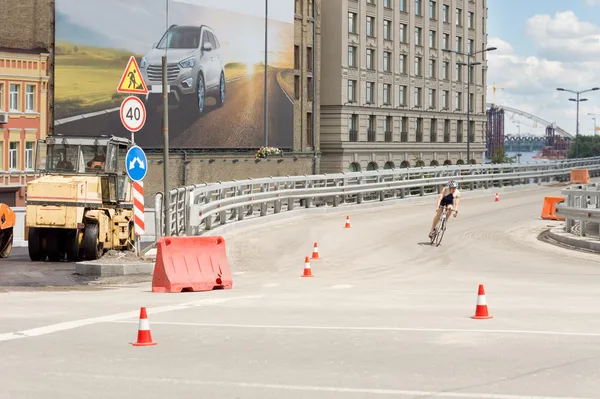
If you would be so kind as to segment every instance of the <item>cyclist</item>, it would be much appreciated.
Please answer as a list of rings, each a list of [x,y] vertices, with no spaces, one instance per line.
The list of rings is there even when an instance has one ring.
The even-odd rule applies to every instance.
[[[458,189],[458,184],[454,181],[450,181],[447,186],[443,188],[438,199],[436,209],[436,214],[433,220],[431,231],[429,235],[431,239],[434,235],[436,226],[441,216],[442,212],[442,207],[447,205],[447,217],[449,218],[454,209],[454,217],[456,217],[458,212],[458,208],[460,196],[460,193]]]

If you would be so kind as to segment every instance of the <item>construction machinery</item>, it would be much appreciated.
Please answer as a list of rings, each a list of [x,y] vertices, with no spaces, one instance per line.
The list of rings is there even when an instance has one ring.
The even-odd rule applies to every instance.
[[[108,250],[134,250],[134,227],[132,183],[125,171],[125,160],[127,152],[132,144],[128,139],[112,136],[102,136],[94,137],[53,135],[37,142],[36,159],[36,170],[43,175],[27,184],[25,234],[31,260],[56,262],[66,260],[74,262],[84,260],[97,260]]]
[[[13,210],[7,205],[3,203],[0,203],[0,258],[5,258],[9,256],[11,252],[13,244],[13,231],[15,224],[16,220],[16,216]]]

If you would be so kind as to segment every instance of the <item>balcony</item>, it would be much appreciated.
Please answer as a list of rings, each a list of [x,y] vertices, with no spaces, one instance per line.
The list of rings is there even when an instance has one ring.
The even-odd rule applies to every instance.
[[[356,130],[349,130],[349,141],[352,142],[358,142],[358,131]]]
[[[370,142],[375,142],[376,140],[376,132],[373,130],[368,130],[367,133],[367,141]]]
[[[390,142],[394,141],[391,139],[393,138],[392,131],[385,131],[385,142]]]

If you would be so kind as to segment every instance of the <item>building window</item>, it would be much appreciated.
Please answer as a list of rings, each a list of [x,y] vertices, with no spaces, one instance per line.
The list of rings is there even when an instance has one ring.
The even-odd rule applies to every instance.
[[[445,119],[444,122],[444,141],[445,143],[449,143],[450,141],[450,121],[449,119]]]
[[[429,62],[429,77],[431,78],[435,78],[436,76],[436,72],[435,74],[436,68],[436,60],[432,59],[430,59]]]
[[[462,37],[457,36],[456,39],[456,51],[458,52],[462,52],[462,47],[463,49],[462,42]]]
[[[34,142],[28,141],[24,144],[26,144],[25,151],[25,169],[29,170],[33,169],[33,154]]]
[[[307,136],[307,145],[312,147],[313,143],[313,116],[311,112],[307,112],[306,116]]]
[[[369,37],[375,37],[375,18],[371,16],[367,16],[366,29],[366,35]]]
[[[392,138],[393,124],[393,117],[391,116],[386,116],[384,124],[385,137],[385,141],[388,142],[392,142],[393,136]]]
[[[348,66],[351,67],[357,67],[356,62],[356,47],[354,46],[349,46],[348,49]]]
[[[445,4],[443,4],[442,9],[442,18],[444,23],[449,23],[449,5]]]
[[[358,134],[357,130],[358,124],[358,115],[354,114],[350,114],[348,119],[349,141],[352,142],[357,142],[358,140]]]
[[[422,58],[420,57],[415,57],[415,76],[422,76]]]
[[[35,86],[33,85],[26,85],[26,111],[30,112],[34,112],[35,110],[35,105],[34,101],[35,97],[34,95],[35,91]]]
[[[468,54],[472,54],[474,51],[474,41],[473,39],[469,39],[468,42]]]
[[[383,87],[383,101],[384,105],[390,105],[391,103],[391,84],[384,84]]]
[[[348,102],[352,102],[352,103],[356,101],[356,80],[348,80],[348,94],[347,92],[348,98]]]
[[[422,89],[419,87],[415,87],[414,90],[414,105],[417,106],[421,106],[422,104],[422,100],[421,96],[422,94]]]
[[[435,49],[436,47],[436,32],[432,30],[430,30],[429,35],[429,48]]]
[[[369,69],[375,69],[374,66],[375,50],[373,49],[367,49],[366,58],[366,68]]]
[[[356,22],[357,14],[352,12],[349,12],[348,15],[349,20],[348,23],[348,32],[356,34],[357,32],[357,26]]]
[[[407,104],[406,97],[407,90],[407,86],[399,86],[399,105],[405,105]]]
[[[460,92],[456,92],[456,110],[462,110],[462,93]]]
[[[415,15],[420,16],[422,15],[421,5],[421,1],[419,0],[415,0]]]
[[[460,143],[464,140],[462,140],[463,136],[463,122],[462,120],[458,120],[457,123],[457,142]]]
[[[417,118],[416,121],[416,142],[422,142],[423,140],[423,118]]]
[[[449,67],[449,63],[448,61],[444,61],[442,67],[442,79],[447,80],[449,80],[449,71],[448,73]]]
[[[468,28],[470,29],[474,29],[474,13],[470,11],[468,13]]]
[[[443,47],[441,47],[445,50],[449,50],[449,34],[445,33],[443,35]]]
[[[400,54],[399,61],[399,73],[403,74],[407,74],[407,55],[405,54]]]
[[[312,67],[313,61],[313,51],[312,47],[308,46],[306,50],[307,50],[307,57],[306,55],[307,61],[307,70],[308,72],[312,72],[313,71]]]
[[[456,81],[458,82],[462,82],[462,65],[458,65],[457,63],[456,68]]]
[[[469,100],[469,102],[468,107],[470,112],[473,112],[474,110],[474,104],[475,100],[474,93],[470,93]]]
[[[371,142],[375,142],[376,140],[376,116],[374,115],[370,115],[368,121],[368,132],[367,141]]]
[[[435,20],[437,16],[436,13],[436,5],[437,5],[436,1],[430,0],[429,5],[429,15],[430,19]]]
[[[407,12],[407,0],[399,0],[399,8],[401,12]]]
[[[442,107],[447,110],[449,109],[449,91],[445,90],[442,93]]]
[[[408,140],[408,117],[402,117],[401,124],[401,141],[403,142],[407,142]]]
[[[0,83],[0,111],[3,111],[4,109],[4,100],[3,102],[4,96],[4,84],[2,83]],[[3,167],[3,166],[0,162],[0,166]],[[1,157],[0,159],[1,161]]]
[[[294,47],[294,69],[298,70],[301,69],[300,54],[300,47],[296,45]]]
[[[456,10],[456,25],[458,26],[462,26],[462,10],[458,8]]]
[[[19,111],[19,93],[20,85],[16,84],[10,84],[9,109],[11,111]]]
[[[399,34],[399,38],[401,43],[406,43],[408,42],[407,37],[407,25],[405,24],[400,24]]]
[[[422,46],[422,28],[420,27],[416,27],[415,30],[415,45],[420,46]]]
[[[366,85],[366,100],[367,104],[373,104],[374,102],[374,82],[367,82]]]
[[[307,100],[312,102],[314,94],[313,85],[313,81],[312,77],[307,77],[307,92],[308,96]]]
[[[437,119],[431,119],[430,132],[430,142],[434,143],[437,142]]]
[[[384,72],[391,72],[391,67],[390,62],[391,58],[391,54],[390,52],[384,51],[383,54],[383,68]]]
[[[473,81],[474,67],[472,66],[471,65],[468,71],[468,83],[473,83]]]
[[[429,91],[428,95],[429,97],[429,107],[434,108],[435,108],[436,104],[435,98],[436,96],[436,90],[430,88]]]
[[[295,99],[300,99],[301,88],[300,81],[300,77],[299,75],[295,75],[294,78],[294,89]]]
[[[388,20],[384,20],[383,23],[383,28],[384,40],[392,40],[392,36],[391,27],[392,22]]]
[[[384,0],[383,3],[384,8],[391,9],[392,7],[391,2],[392,4],[392,0]]]
[[[13,170],[18,169],[18,142],[10,142],[9,147],[9,169]]]

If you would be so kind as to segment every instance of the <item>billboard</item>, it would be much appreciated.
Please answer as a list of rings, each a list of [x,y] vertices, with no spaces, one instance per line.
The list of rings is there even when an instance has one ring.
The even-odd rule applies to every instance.
[[[119,108],[126,95],[117,91],[119,85],[130,88],[137,87],[142,94],[134,94],[144,102],[147,116],[144,126],[135,135],[135,143],[146,149],[162,148],[162,56],[166,54],[168,62],[169,124],[170,147],[182,149],[253,149],[264,145],[265,93],[265,44],[267,51],[266,97],[267,101],[268,145],[284,149],[292,148],[293,137],[294,55],[294,0],[101,0],[55,0],[55,60],[54,133],[68,135],[94,135],[109,134],[130,138],[130,134],[121,121]],[[128,64],[132,55],[137,63]],[[268,29],[265,43],[265,22]]]

